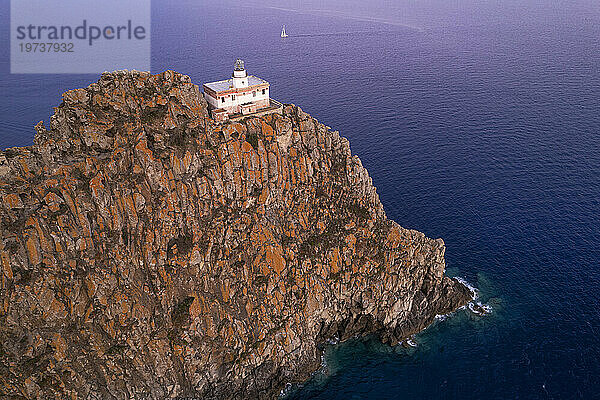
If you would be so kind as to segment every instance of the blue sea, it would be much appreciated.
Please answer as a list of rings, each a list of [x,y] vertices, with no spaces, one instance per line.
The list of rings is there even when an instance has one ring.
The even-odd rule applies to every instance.
[[[461,277],[479,289],[480,301],[492,307],[492,313],[483,317],[464,310],[434,324],[415,337],[416,348],[387,347],[370,338],[356,339],[326,348],[322,368],[305,384],[288,388],[284,397],[290,399],[600,399],[600,44],[600,3],[596,1],[521,0],[447,0],[350,2],[290,1],[204,2],[183,0],[152,2],[152,71],[172,69],[188,74],[197,83],[228,78],[235,58],[244,58],[249,72],[270,81],[274,99],[295,104],[351,140],[351,147],[369,171],[389,218],[446,242],[447,274]],[[66,89],[86,86],[99,78],[93,75],[9,75],[8,44],[8,2],[3,0],[0,15],[0,147],[32,145],[34,123],[48,119]],[[278,37],[283,23],[291,36],[284,40]]]

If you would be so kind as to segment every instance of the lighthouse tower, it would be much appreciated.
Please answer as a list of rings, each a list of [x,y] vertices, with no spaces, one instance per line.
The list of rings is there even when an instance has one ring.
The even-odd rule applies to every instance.
[[[248,87],[248,77],[247,72],[244,65],[244,61],[238,58],[235,63],[234,70],[232,75],[233,85],[234,88],[243,88]]]
[[[242,60],[238,59],[235,63],[234,70],[231,78],[224,80],[206,83],[203,85],[204,93],[204,97],[208,103],[211,115],[214,120],[219,123],[228,120],[236,120],[251,115],[263,115],[271,113],[275,113],[282,114],[283,106],[282,104],[270,98],[269,90],[270,86],[268,82],[253,75],[248,75]]]

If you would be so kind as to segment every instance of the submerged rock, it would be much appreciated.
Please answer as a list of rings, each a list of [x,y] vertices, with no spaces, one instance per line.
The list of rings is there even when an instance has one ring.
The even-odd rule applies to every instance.
[[[445,314],[467,303],[472,296],[466,286],[444,276],[444,243],[388,221],[370,177],[344,138],[293,105],[285,106],[283,115],[270,115],[217,126],[208,118],[206,102],[187,76],[170,71],[157,75],[123,71],[103,74],[97,83],[65,93],[48,130],[40,122],[32,147],[8,149],[0,153],[0,333],[1,395],[31,398],[162,398],[189,396],[208,398],[274,398],[287,383],[305,380],[319,365],[321,346],[328,341],[376,332],[383,341],[394,345],[429,325],[437,314]]]
[[[469,302],[468,307],[470,311],[477,315],[483,315],[481,316],[491,313],[491,307],[488,305],[483,304],[479,302],[474,301],[470,301],[472,302]]]

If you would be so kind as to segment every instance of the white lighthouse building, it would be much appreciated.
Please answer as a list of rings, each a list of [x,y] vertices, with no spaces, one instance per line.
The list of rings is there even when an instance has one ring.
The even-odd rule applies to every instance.
[[[212,116],[215,121],[220,122],[230,119],[237,119],[249,115],[260,114],[260,115],[272,112],[276,112],[282,108],[282,105],[270,98],[269,89],[269,83],[262,79],[252,75],[248,75],[242,60],[238,59],[235,63],[234,70],[231,79],[208,83],[203,84],[204,96],[208,103]]]

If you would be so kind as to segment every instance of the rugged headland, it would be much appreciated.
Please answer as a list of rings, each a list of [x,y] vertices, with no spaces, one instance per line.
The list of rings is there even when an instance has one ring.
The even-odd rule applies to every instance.
[[[459,282],[444,276],[444,243],[406,229],[387,219],[372,182],[357,156],[351,154],[348,141],[295,106],[285,105],[283,115],[270,115],[216,126],[208,116],[206,102],[187,76],[170,71],[156,75],[134,72],[107,73],[87,88],[67,92],[51,120],[50,130],[38,123],[33,147],[7,149],[0,153],[0,395],[7,398],[158,399],[186,396],[210,399],[275,398],[286,383],[305,380],[319,366],[323,342],[372,333],[393,345],[430,324],[436,315],[450,312],[469,301],[472,293]]]

